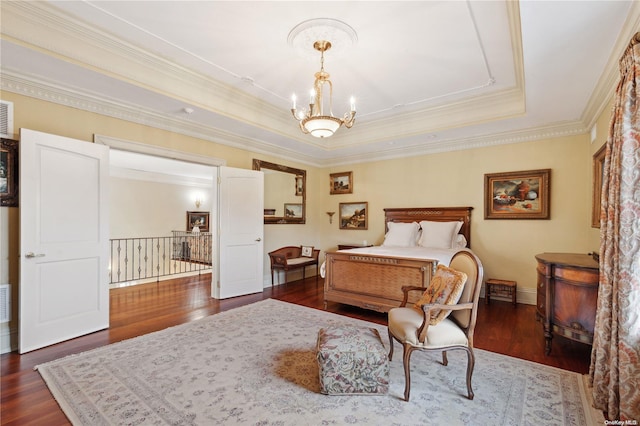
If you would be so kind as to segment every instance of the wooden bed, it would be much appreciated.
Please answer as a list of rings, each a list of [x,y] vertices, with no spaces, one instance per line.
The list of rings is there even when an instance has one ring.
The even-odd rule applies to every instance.
[[[344,251],[326,253],[326,271],[324,291],[325,310],[329,301],[341,303],[386,313],[391,308],[399,306],[403,298],[402,286],[409,285],[427,287],[439,261],[351,253]],[[462,221],[462,226],[459,233],[465,236],[469,248],[471,237],[471,215],[472,207],[442,207],[438,208],[385,208],[385,234],[387,231],[389,222],[419,222],[423,220],[434,221]],[[421,295],[415,294],[416,299]]]

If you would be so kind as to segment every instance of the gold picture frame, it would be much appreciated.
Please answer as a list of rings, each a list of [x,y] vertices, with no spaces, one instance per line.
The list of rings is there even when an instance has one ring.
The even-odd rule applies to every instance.
[[[550,219],[550,179],[551,169],[534,170],[485,174],[485,182],[484,186],[485,196],[485,219]]]
[[[351,202],[349,203],[339,203],[339,229],[352,230],[368,230],[368,202]]]
[[[353,193],[353,172],[349,171],[349,172],[334,173],[330,174],[330,194],[348,194]]]
[[[209,212],[195,211],[187,211],[187,223],[186,230],[191,232],[196,225],[200,232],[209,232]]]
[[[593,156],[593,182],[592,205],[592,221],[591,226],[595,228],[600,228],[601,191],[602,191],[604,167],[604,163],[606,152],[606,142]]]

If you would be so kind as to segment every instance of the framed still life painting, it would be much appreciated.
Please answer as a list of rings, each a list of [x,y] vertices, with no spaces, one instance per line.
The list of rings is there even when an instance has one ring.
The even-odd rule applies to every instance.
[[[550,219],[550,177],[551,169],[542,169],[514,172],[485,174],[484,194],[485,198],[485,219]]]

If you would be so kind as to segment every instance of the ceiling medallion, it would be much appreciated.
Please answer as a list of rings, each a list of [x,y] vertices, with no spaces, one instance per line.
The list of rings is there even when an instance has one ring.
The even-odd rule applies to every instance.
[[[352,28],[340,21],[326,18],[321,18],[303,22],[295,27],[289,34],[288,40],[290,45],[300,51],[309,51],[308,46],[312,46],[315,51],[320,52],[320,61],[321,67],[319,72],[315,73],[314,85],[310,92],[309,109],[297,110],[296,95],[292,95],[292,115],[298,120],[301,131],[306,134],[321,138],[330,137],[344,124],[346,128],[351,128],[355,122],[355,102],[352,96],[350,103],[350,111],[344,114],[342,119],[335,117],[332,111],[332,84],[329,73],[324,70],[324,53],[330,49],[335,41],[344,48],[353,44],[357,39],[355,32]],[[325,87],[328,89],[329,109],[325,112],[323,102],[323,95]],[[304,50],[304,43],[308,43]]]
[[[352,27],[341,21],[330,18],[317,18],[304,21],[294,27],[287,36],[288,44],[302,57],[312,60],[317,59],[317,52],[311,48],[317,40],[329,40],[332,44],[332,56],[337,57],[344,53],[347,49],[356,44],[358,40],[356,32]]]

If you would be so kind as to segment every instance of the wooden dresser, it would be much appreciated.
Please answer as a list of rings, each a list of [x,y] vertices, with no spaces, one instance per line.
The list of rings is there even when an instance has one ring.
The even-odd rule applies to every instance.
[[[551,341],[554,334],[588,344],[592,344],[593,338],[599,279],[599,265],[590,255],[565,253],[543,253],[535,256],[537,263],[537,303],[536,316],[543,324],[546,343],[545,348],[545,354],[549,354],[551,350]]]

